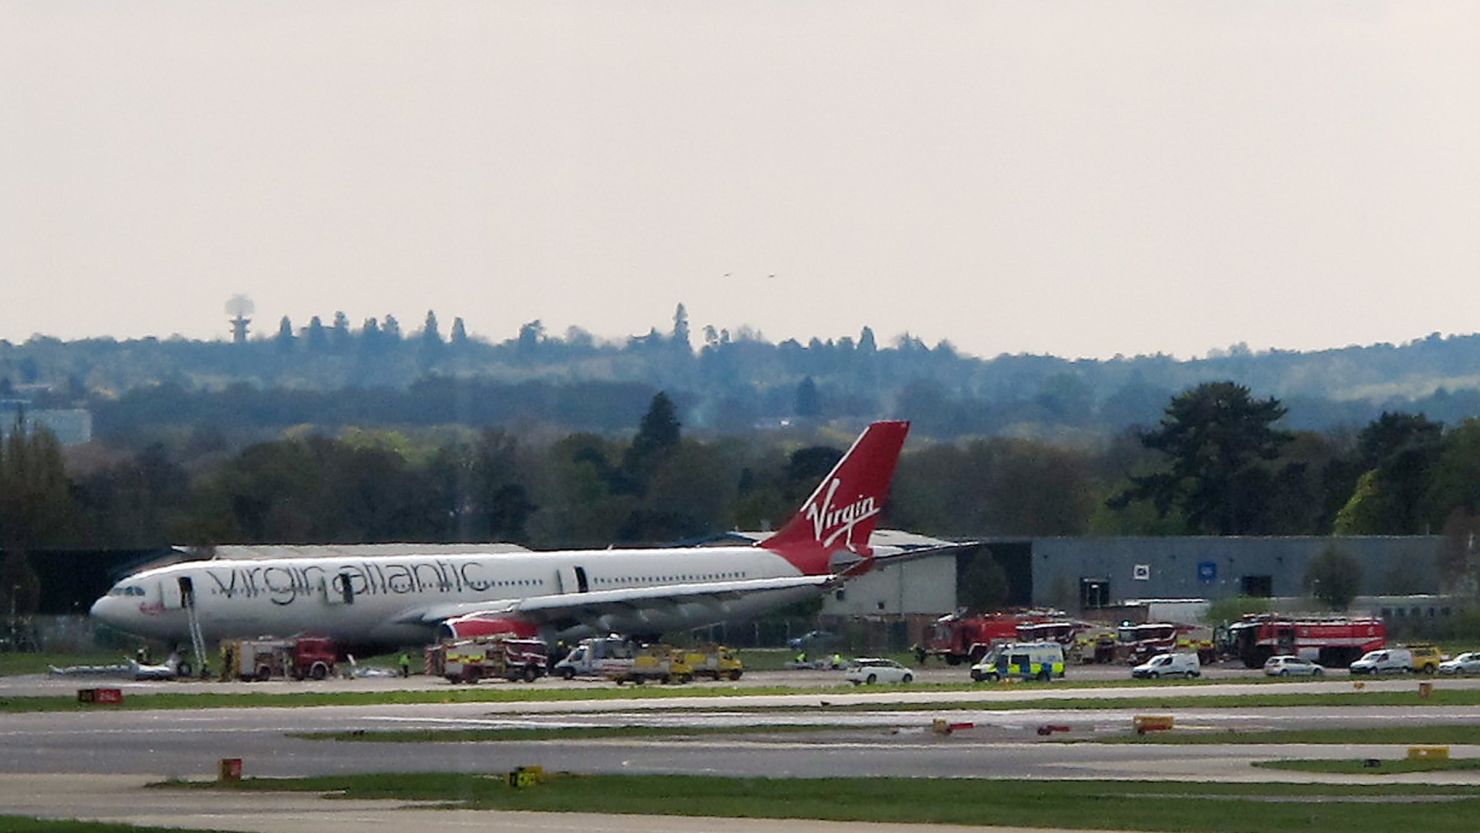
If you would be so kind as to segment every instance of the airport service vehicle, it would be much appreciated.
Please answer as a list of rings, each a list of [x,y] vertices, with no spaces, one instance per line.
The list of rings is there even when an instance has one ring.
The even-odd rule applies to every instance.
[[[1167,653],[1198,653],[1200,663],[1207,664],[1216,660],[1216,649],[1209,628],[1170,622],[1152,622],[1133,625],[1122,625],[1117,630],[1117,641],[1113,657],[1118,660],[1126,659],[1133,663],[1143,662],[1158,654]]]
[[[1437,669],[1439,673],[1445,675],[1466,675],[1480,673],[1480,652],[1467,652],[1460,654],[1449,660],[1441,662]]]
[[[245,639],[224,641],[221,646],[222,660],[221,680],[267,681],[275,677],[286,676],[291,663],[291,656],[294,641],[289,639]]]
[[[1277,614],[1251,614],[1230,625],[1227,638],[1231,651],[1249,668],[1259,668],[1272,655],[1296,655],[1311,659],[1326,667],[1346,665],[1366,653],[1381,649],[1387,645],[1386,626],[1379,617],[1358,617],[1288,616]]]
[[[950,665],[979,661],[997,642],[1012,641],[1028,641],[1050,637],[1063,641],[1072,641],[1076,623],[1067,620],[1061,612],[1046,610],[1006,610],[974,616],[951,614],[938,619],[926,644],[916,649],[917,658],[922,662],[929,656],[941,657]],[[1046,630],[1023,633],[1023,627],[1052,626]]]
[[[323,680],[334,674],[338,657],[337,645],[331,640],[318,637],[302,637],[295,640],[291,655],[290,675],[297,680],[309,679],[316,680]]]
[[[428,666],[453,683],[475,683],[482,679],[499,678],[515,681],[533,682],[545,673],[548,658],[544,641],[509,637],[499,635],[452,641],[435,646],[429,651]]]
[[[553,675],[569,680],[579,677],[604,677],[608,667],[618,667],[618,660],[629,660],[633,657],[634,647],[630,641],[617,636],[583,639],[567,656],[555,664],[551,671]]]
[[[289,676],[297,680],[309,679],[324,680],[333,674],[337,660],[337,648],[331,640],[318,637],[302,637],[295,639],[271,639],[225,640],[221,644],[222,662],[221,680],[233,679],[253,681],[266,681],[276,677]]]
[[[707,677],[714,680],[727,679],[733,681],[739,680],[743,673],[743,664],[737,654],[728,647],[716,645],[710,645],[682,650],[684,663],[689,667],[695,677]]]
[[[914,680],[912,671],[894,660],[883,658],[859,658],[854,660],[845,671],[845,679],[855,685],[883,683],[894,683],[907,684]]]
[[[684,630],[739,619],[831,591],[852,578],[888,564],[961,549],[971,544],[946,544],[918,547],[870,546],[870,539],[882,510],[909,423],[890,420],[869,425],[799,509],[776,533],[751,546],[701,547],[309,558],[198,560],[150,569],[125,577],[91,607],[94,618],[128,633],[184,644],[273,633],[311,633],[332,639],[345,648],[404,645],[499,634],[543,638],[548,644],[613,633],[649,634]]]
[[[1389,648],[1368,652],[1348,666],[1352,675],[1371,675],[1397,673],[1409,673],[1412,669],[1413,658],[1410,651],[1402,648]]]
[[[603,675],[619,684],[630,682],[640,686],[645,680],[673,684],[687,684],[694,677],[693,670],[685,663],[685,652],[667,645],[657,644],[638,648],[630,658],[615,660],[604,668]]]
[[[1432,644],[1418,643],[1414,643],[1403,646],[1410,652],[1411,658],[1410,669],[1415,673],[1433,674],[1437,673],[1442,663],[1442,656],[1437,646]]]
[[[1307,659],[1290,655],[1278,655],[1271,658],[1265,662],[1263,669],[1264,675],[1281,677],[1296,676],[1321,676],[1325,673],[1323,667]]]
[[[994,682],[1011,677],[1044,681],[1065,676],[1065,655],[1061,643],[1050,641],[1039,642],[1004,643],[992,649],[982,661],[971,667],[970,674],[972,679],[978,682],[987,681]]]
[[[1200,676],[1200,663],[1197,653],[1166,653],[1152,657],[1149,661],[1131,668],[1132,678],[1142,679],[1144,678],[1155,679],[1180,676],[1190,679]]]

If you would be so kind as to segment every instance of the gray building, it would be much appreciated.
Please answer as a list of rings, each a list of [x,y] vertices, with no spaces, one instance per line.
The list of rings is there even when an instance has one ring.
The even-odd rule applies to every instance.
[[[1331,547],[1354,558],[1361,565],[1361,595],[1431,594],[1440,592],[1439,557],[1444,538],[1437,536],[1382,536],[1340,537],[1310,536],[1306,537],[1182,537],[1033,539],[1030,550],[1033,603],[1083,610],[1131,599],[1203,598],[1213,600],[1236,596],[1298,596],[1305,593],[1304,578],[1310,561]]]
[[[63,446],[84,444],[92,440],[92,415],[87,409],[31,409],[28,403],[20,400],[0,400],[0,440],[8,437],[14,428],[18,418],[23,419],[28,432],[42,426],[52,433]]]
[[[836,616],[901,616],[949,613],[961,605],[956,587],[974,558],[993,557],[1006,572],[1009,606],[1043,606],[1078,612],[1143,599],[1219,599],[1237,596],[1294,597],[1305,595],[1304,579],[1310,561],[1330,547],[1351,556],[1361,565],[1361,596],[1399,596],[1441,593],[1440,553],[1445,541],[1441,536],[1285,537],[1186,537],[986,539],[980,549],[959,554],[926,558],[897,567],[879,570],[848,583],[843,593],[824,602],[824,613]]]

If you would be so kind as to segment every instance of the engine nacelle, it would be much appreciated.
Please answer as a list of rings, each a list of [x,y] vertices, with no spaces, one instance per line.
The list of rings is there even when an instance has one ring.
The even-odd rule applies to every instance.
[[[537,638],[539,634],[536,626],[530,622],[514,618],[485,616],[477,614],[471,614],[448,619],[439,626],[437,633],[439,640],[452,640],[495,635],[505,635],[523,638]]]

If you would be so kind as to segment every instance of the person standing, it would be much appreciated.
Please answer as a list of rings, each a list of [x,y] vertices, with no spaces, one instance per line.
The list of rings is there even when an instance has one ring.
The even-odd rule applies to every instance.
[[[410,670],[410,658],[408,653],[404,651],[399,655],[399,663],[401,675],[402,678],[409,678]]]

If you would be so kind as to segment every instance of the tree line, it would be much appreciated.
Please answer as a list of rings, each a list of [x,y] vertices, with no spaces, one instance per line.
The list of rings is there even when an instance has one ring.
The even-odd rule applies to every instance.
[[[670,325],[623,339],[602,340],[575,326],[557,334],[535,319],[500,341],[473,334],[459,316],[446,328],[431,310],[414,330],[389,315],[353,324],[343,311],[302,325],[288,318],[245,343],[163,339],[63,341],[38,335],[20,345],[0,340],[0,399],[30,398],[37,407],[86,407],[97,413],[99,432],[145,444],[153,438],[133,435],[160,414],[226,411],[247,434],[272,435],[307,410],[332,417],[328,408],[344,403],[342,423],[379,428],[459,421],[446,401],[420,395],[417,386],[459,387],[465,401],[500,403],[478,417],[515,430],[519,419],[547,420],[573,431],[614,431],[635,417],[626,391],[641,390],[640,403],[662,389],[677,403],[692,430],[734,434],[794,417],[834,420],[885,414],[913,417],[919,431],[941,439],[982,436],[1101,439],[1158,420],[1161,405],[1178,391],[1225,379],[1281,397],[1287,429],[1322,431],[1364,425],[1386,412],[1423,413],[1450,426],[1480,413],[1472,369],[1480,359],[1480,336],[1431,336],[1400,345],[1382,344],[1313,352],[1253,351],[1240,344],[1192,361],[1157,355],[1079,361],[1039,355],[969,356],[943,340],[932,345],[908,332],[882,339],[867,325],[855,335],[772,342],[753,329],[693,325],[680,303]]]
[[[136,548],[170,545],[508,541],[543,548],[669,543],[731,529],[772,529],[786,519],[839,458],[861,422],[811,422],[765,432],[697,434],[684,428],[677,402],[662,392],[651,397],[626,433],[565,432],[534,422],[524,431],[458,428],[394,431],[344,427],[331,432],[302,427],[242,448],[154,444],[138,450],[96,444],[64,452],[46,432],[15,426],[0,451],[0,542],[8,554],[50,548]],[[1447,426],[1419,414],[1386,412],[1356,432],[1321,433],[1284,428],[1285,406],[1230,381],[1193,386],[1165,403],[1158,423],[1096,443],[1064,444],[1029,438],[992,437],[952,442],[915,438],[901,458],[885,522],[892,526],[944,537],[1208,534],[1212,535],[1444,534],[1450,579],[1467,580],[1480,506],[1480,419]],[[5,574],[18,584],[20,567],[7,557]]]

